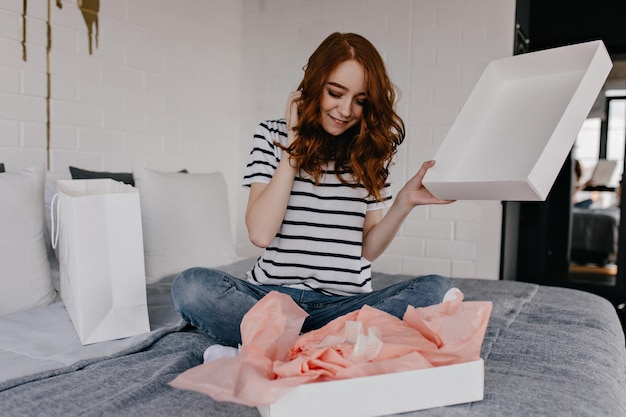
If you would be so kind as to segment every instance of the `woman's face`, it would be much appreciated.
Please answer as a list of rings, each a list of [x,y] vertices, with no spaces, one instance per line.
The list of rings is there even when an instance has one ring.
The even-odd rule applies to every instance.
[[[349,60],[341,63],[330,73],[326,82],[322,95],[320,104],[321,118],[321,124],[325,131],[331,135],[338,136],[359,122],[367,97],[366,92],[365,73],[361,64],[354,60]]]

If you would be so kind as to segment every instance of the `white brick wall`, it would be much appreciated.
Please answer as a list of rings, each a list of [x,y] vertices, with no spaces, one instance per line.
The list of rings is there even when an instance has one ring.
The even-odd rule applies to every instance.
[[[46,161],[46,33],[47,5],[51,3],[51,134],[50,173],[55,176],[69,176],[68,165],[94,170],[129,171],[135,166],[146,166],[162,170],[188,169],[195,172],[224,171],[230,189],[238,189],[239,173],[233,159],[238,161],[240,132],[239,99],[241,48],[241,1],[222,0],[148,1],[114,0],[101,2],[99,16],[99,46],[89,55],[87,28],[75,0],[64,0],[62,9],[57,8],[54,1],[28,0],[26,18],[27,62],[22,61],[22,1],[14,0],[0,3],[0,160],[11,170]],[[231,204],[236,205],[236,193],[231,191]]]
[[[49,171],[56,176],[69,176],[68,166],[73,165],[92,170],[129,171],[135,166],[146,166],[163,170],[188,169],[195,172],[224,171],[230,188],[238,187],[238,172],[232,160],[238,160],[240,128],[239,92],[241,49],[241,2],[228,0],[195,1],[135,0],[102,1],[99,16],[99,44],[89,56],[87,28],[75,0],[64,0],[62,10],[51,1],[51,147]],[[46,161],[46,26],[48,1],[29,1],[26,17],[27,62],[22,61],[22,1],[15,0],[0,3],[0,158],[10,170]],[[231,204],[236,204],[235,193],[231,193]]]
[[[89,56],[87,30],[75,0],[64,0],[61,11],[52,0],[51,109],[51,174],[68,175],[69,164],[92,170],[126,171],[140,165],[165,170],[186,168],[193,172],[224,171],[229,187],[231,203],[236,209],[237,241],[244,254],[254,253],[246,239],[242,221],[246,195],[239,184],[254,127],[261,120],[283,115],[287,93],[298,86],[306,59],[323,38],[333,31],[355,31],[368,37],[381,51],[393,80],[402,92],[398,110],[407,123],[408,137],[400,149],[391,177],[396,191],[424,160],[431,159],[488,61],[512,54],[515,0],[178,0],[109,0],[101,2],[99,46]],[[412,213],[388,251],[374,265],[380,270],[418,274],[431,273],[463,277],[498,278],[501,212],[498,202],[459,202],[447,207],[419,207]],[[0,2],[0,159],[11,170],[46,161],[46,1],[29,1],[27,16],[27,62],[21,60],[22,1]]]

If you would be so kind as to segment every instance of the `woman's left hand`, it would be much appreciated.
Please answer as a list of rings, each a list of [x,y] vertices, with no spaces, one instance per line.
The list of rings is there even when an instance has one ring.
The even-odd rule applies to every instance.
[[[456,200],[441,200],[434,196],[423,184],[423,179],[428,169],[435,165],[435,160],[424,162],[419,170],[404,186],[398,193],[398,199],[405,201],[411,208],[419,205],[440,204],[450,204]]]
[[[394,202],[387,213],[383,217],[380,209],[367,212],[366,217],[366,223],[364,227],[364,237],[362,249],[362,256],[368,260],[373,261],[381,255],[391,242],[397,233],[400,227],[408,215],[415,206],[433,204],[449,204],[456,200],[442,200],[435,197],[422,183],[424,177],[426,173],[435,163],[435,161],[428,161],[423,163],[416,175],[408,181],[398,193]]]

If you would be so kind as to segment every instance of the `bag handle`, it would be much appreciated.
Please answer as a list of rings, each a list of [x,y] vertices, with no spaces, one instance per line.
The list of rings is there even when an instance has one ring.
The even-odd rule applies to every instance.
[[[51,201],[50,215],[51,221],[51,237],[52,249],[56,249],[58,243],[59,233],[59,227],[60,217],[58,213],[59,211],[59,205],[60,201],[58,198],[58,194],[54,194],[54,195]],[[57,212],[56,221],[56,228],[55,225],[55,220],[54,216],[55,208],[55,202],[56,204],[56,214]]]

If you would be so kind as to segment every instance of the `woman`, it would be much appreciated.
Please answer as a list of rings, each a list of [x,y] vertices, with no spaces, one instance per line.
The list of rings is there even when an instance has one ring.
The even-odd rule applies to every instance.
[[[374,292],[371,286],[371,263],[385,250],[412,209],[418,205],[451,203],[435,198],[422,184],[422,178],[435,161],[425,162],[415,176],[406,183],[390,206],[388,169],[398,145],[403,141],[405,133],[403,121],[394,111],[395,95],[381,56],[369,41],[359,35],[334,33],[322,42],[310,58],[298,90],[289,95],[284,119],[267,121],[257,127],[243,182],[250,190],[245,218],[251,243],[266,249],[244,281],[219,271],[202,268],[190,268],[176,278],[172,291],[175,304],[184,319],[224,344],[234,346],[240,343],[239,325],[246,312],[267,293],[274,290],[289,294],[309,315],[303,326],[303,332],[319,328],[333,319],[367,304],[401,318],[408,305],[418,307],[440,303],[451,285],[447,279],[437,276],[418,277]],[[382,212],[384,207],[390,207],[384,218]]]

